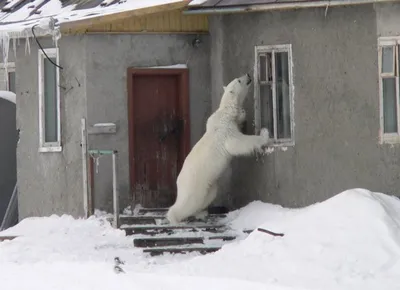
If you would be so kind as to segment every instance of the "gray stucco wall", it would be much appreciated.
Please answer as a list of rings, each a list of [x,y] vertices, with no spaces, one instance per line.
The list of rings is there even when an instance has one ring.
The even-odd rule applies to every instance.
[[[234,206],[241,206],[252,200],[257,199],[289,206],[302,206],[326,199],[346,189],[357,187],[362,187],[391,194],[399,194],[400,182],[399,176],[400,168],[399,162],[400,152],[398,145],[378,145],[379,127],[378,68],[377,59],[377,26],[380,33],[399,35],[397,22],[399,6],[382,8],[383,12],[371,5],[362,5],[353,7],[329,8],[325,18],[325,9],[304,9],[289,11],[239,14],[210,17],[211,42],[213,49],[212,56],[221,58],[221,62],[212,61],[212,72],[222,75],[222,79],[213,79],[211,91],[215,94],[225,84],[239,75],[252,70],[254,62],[254,46],[259,45],[292,44],[293,59],[295,115],[295,147],[290,147],[285,151],[278,149],[258,160],[254,157],[236,159],[234,163],[234,172],[230,191]],[[246,105],[248,112],[248,132],[253,133],[253,92],[250,92]],[[213,105],[217,104],[220,98],[220,94],[213,96]],[[390,27],[386,22],[391,20]],[[376,21],[378,12],[378,26]]]
[[[129,190],[128,118],[127,105],[127,68],[132,67],[141,67],[164,66],[179,64],[187,64],[189,71],[189,81],[191,128],[191,144],[195,143],[202,135],[205,129],[205,124],[211,108],[210,90],[209,41],[208,35],[200,35],[201,43],[197,49],[191,45],[195,35],[88,35],[86,39],[86,57],[88,120],[88,125],[91,126],[96,123],[117,123],[117,133],[112,135],[91,135],[89,139],[90,149],[117,149],[119,153],[119,165],[118,169],[121,198],[121,207],[125,207],[131,204],[131,197]],[[111,211],[112,207],[112,174],[110,157],[102,157],[99,161],[99,165],[95,174],[95,208]]]
[[[60,72],[61,100],[61,108],[62,152],[48,153],[38,153],[39,148],[38,73],[38,47],[35,41],[31,40],[30,44],[31,54],[25,54],[25,41],[22,41],[17,50],[16,72],[17,94],[17,126],[20,130],[20,140],[17,150],[17,166],[19,213],[21,219],[30,216],[39,216],[68,213],[74,216],[83,216],[83,210],[81,142],[81,133],[80,128],[81,118],[86,116],[86,100],[85,41],[80,37],[63,37],[59,42],[60,65],[64,68]],[[39,39],[44,48],[53,48],[55,44],[49,39]]]
[[[15,104],[0,98],[0,223],[2,221],[9,202],[16,182],[16,145],[17,141],[16,126],[16,109]]]

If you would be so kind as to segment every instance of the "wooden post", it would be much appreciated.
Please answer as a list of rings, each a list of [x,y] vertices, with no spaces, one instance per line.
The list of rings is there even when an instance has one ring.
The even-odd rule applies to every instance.
[[[119,193],[117,175],[117,151],[114,151],[112,155],[112,160],[113,180],[113,201],[114,215],[113,224],[114,228],[118,228],[119,226]]]
[[[89,197],[88,190],[87,161],[87,148],[86,119],[82,117],[81,122],[81,137],[82,159],[82,166],[83,188],[83,200],[84,214],[85,218],[89,218],[88,205],[88,201]]]

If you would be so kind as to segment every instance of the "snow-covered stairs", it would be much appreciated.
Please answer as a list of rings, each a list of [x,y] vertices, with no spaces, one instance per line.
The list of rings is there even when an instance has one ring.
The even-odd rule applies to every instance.
[[[165,253],[179,253],[198,252],[204,254],[217,251],[225,244],[236,239],[238,236],[247,235],[250,231],[238,233],[230,229],[222,220],[227,216],[224,214],[209,214],[205,221],[199,221],[192,218],[186,222],[173,226],[169,224],[165,217],[166,208],[142,208],[137,211],[135,215],[120,215],[120,229],[125,231],[127,235],[132,235],[134,246],[143,249],[143,252],[148,253],[153,256],[156,255],[161,255]]]

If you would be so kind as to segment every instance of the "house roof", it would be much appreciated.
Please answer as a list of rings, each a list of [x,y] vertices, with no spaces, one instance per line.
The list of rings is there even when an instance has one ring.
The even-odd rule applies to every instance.
[[[76,25],[90,25],[100,21],[103,17],[108,17],[112,20],[137,15],[141,15],[181,8],[188,4],[188,0],[0,0],[0,38],[5,34],[14,38],[26,36],[30,36],[30,30],[33,25],[39,25],[38,35],[50,34],[46,30],[50,18],[52,18],[57,26],[72,27]]]
[[[230,12],[245,12],[265,10],[289,9],[307,7],[324,7],[350,5],[363,4],[382,2],[395,2],[400,0],[194,0],[188,5],[189,9],[186,14],[209,13]]]

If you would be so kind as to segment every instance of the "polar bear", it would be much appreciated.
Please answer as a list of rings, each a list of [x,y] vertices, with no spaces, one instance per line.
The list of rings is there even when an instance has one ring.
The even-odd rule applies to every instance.
[[[240,156],[249,155],[257,151],[262,151],[264,146],[268,144],[269,138],[269,133],[267,129],[262,128],[260,135],[244,135],[240,130],[239,125],[245,120],[246,114],[242,107],[252,81],[250,76],[247,74],[233,80],[224,88],[224,92],[218,109],[208,118],[205,133],[192,149],[186,158],[177,179],[177,197],[175,202],[169,209],[167,213],[167,219],[171,224],[175,224],[191,216],[197,215],[207,208],[216,197],[218,188],[218,180],[229,167],[233,157]]]

